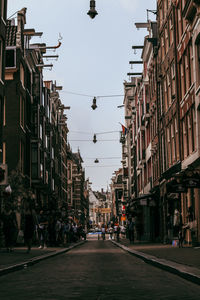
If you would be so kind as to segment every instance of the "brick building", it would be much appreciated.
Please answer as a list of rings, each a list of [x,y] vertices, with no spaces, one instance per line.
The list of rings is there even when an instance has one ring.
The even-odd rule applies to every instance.
[[[143,68],[141,77],[136,77],[130,80],[136,84],[128,98],[125,91],[125,117],[126,125],[129,130],[125,143],[127,147],[127,163],[130,178],[128,182],[129,198],[128,207],[135,205],[135,213],[138,218],[141,213],[142,239],[149,239],[158,238],[163,241],[171,241],[177,234],[175,223],[177,211],[179,216],[179,227],[181,218],[186,230],[186,241],[196,240],[200,241],[199,190],[200,186],[199,151],[199,87],[200,67],[199,60],[200,38],[199,1],[166,1],[158,0],[157,5],[157,22],[148,21],[145,25],[149,34],[145,37],[142,54]],[[135,113],[130,120],[126,121],[127,114],[129,106],[135,107]],[[135,145],[135,153],[132,158],[132,146]],[[129,101],[131,95],[135,104]],[[134,158],[136,162],[135,168],[132,160]],[[137,23],[138,29],[141,23]]]
[[[2,130],[4,123],[3,124],[4,116],[4,107],[5,109],[4,103],[4,99],[5,91],[4,87],[5,81],[5,57],[6,37],[6,28],[7,8],[7,0],[0,0],[0,161],[1,167],[5,169],[5,160],[3,156],[3,151],[2,134]],[[3,184],[3,183],[4,182],[0,183]]]

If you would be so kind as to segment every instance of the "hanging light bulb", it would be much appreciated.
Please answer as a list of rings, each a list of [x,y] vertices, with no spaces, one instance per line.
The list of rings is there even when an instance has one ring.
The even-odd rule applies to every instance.
[[[95,7],[96,3],[95,5],[95,0],[90,0],[90,9],[87,14],[89,15],[91,19],[94,19],[96,15],[98,15],[97,11],[96,11]]]
[[[97,142],[96,135],[97,134],[94,134],[93,139],[93,143],[96,143]]]
[[[93,100],[93,104],[91,106],[94,111],[97,107],[96,102],[96,97],[94,97]]]
[[[96,158],[94,162],[95,163],[99,163],[99,160]]]

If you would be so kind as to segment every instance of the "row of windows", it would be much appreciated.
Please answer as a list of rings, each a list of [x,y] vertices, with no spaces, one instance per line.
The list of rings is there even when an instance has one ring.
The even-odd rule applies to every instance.
[[[183,99],[186,93],[189,91],[190,87],[194,82],[194,68],[193,53],[193,49],[191,43],[190,43],[186,49],[183,55],[179,64],[179,78],[181,79],[180,82],[180,98]]]

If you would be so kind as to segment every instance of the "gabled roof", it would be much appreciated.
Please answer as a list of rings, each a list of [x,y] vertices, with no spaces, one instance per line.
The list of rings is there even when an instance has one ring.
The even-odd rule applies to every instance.
[[[13,25],[12,26],[11,20],[7,20],[6,33],[6,47],[15,46],[16,46],[16,40],[17,26]]]

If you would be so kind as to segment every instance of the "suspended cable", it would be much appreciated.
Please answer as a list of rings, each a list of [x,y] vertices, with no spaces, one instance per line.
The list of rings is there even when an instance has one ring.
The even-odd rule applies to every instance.
[[[121,157],[98,157],[98,159],[121,159]],[[83,158],[86,159],[94,159],[97,157],[93,158]]]
[[[102,168],[109,167],[118,167],[118,168],[121,166],[117,165],[110,165],[98,166],[94,165],[96,166],[84,166],[84,168],[100,168],[104,167]]]
[[[98,140],[98,142],[105,141],[120,141],[117,139],[114,139],[110,140]],[[68,140],[69,142],[74,141],[85,141],[94,142],[91,140]]]
[[[102,132],[96,133],[96,135],[113,133],[119,132],[118,133],[121,131],[117,130],[115,131]],[[88,134],[94,134],[91,132],[87,132],[75,131],[71,131],[70,129],[69,134],[71,133],[75,133]]]
[[[68,91],[61,90],[60,92],[68,93],[69,94],[82,96],[87,97],[95,97],[93,95],[89,95],[85,94],[72,92]]]
[[[87,97],[94,97],[98,98],[113,97],[122,97],[125,95],[119,94],[121,95],[117,94],[119,95],[103,95],[97,96],[86,94],[73,92],[69,91],[62,90],[59,92],[67,93],[69,94],[82,96]]]
[[[12,18],[15,14],[17,14],[19,10],[17,11],[11,15],[11,16],[6,19],[8,19]]]
[[[86,132],[76,131],[71,131],[70,129],[69,133],[75,133],[88,134],[94,134],[90,132]]]
[[[101,132],[95,134],[97,135],[110,133],[114,133],[118,132],[119,133],[121,131],[112,131],[108,132]]]
[[[106,96],[102,95],[104,96],[96,96],[96,98],[100,98],[111,97],[123,97],[125,95],[104,95]]]

